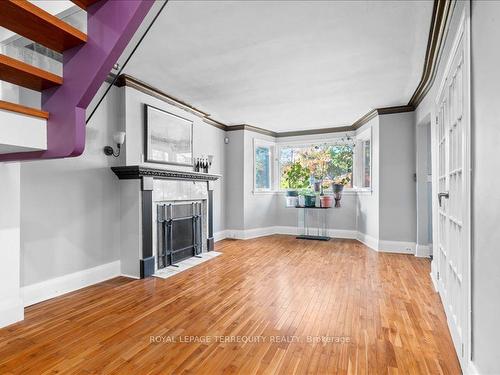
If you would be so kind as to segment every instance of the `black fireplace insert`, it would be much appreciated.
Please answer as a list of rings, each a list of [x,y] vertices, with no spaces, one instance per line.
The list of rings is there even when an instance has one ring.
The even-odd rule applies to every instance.
[[[176,202],[176,203],[157,204],[157,216],[158,234],[157,238],[158,244],[158,254],[157,267],[160,269],[170,265],[174,265],[183,260],[198,255],[202,253],[202,202]]]

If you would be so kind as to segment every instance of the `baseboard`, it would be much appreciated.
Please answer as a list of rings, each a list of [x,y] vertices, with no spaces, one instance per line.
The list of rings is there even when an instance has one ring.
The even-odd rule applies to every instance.
[[[289,226],[270,226],[272,227],[257,228],[242,230],[226,230],[225,233],[226,238],[242,239],[243,240],[256,238],[275,234],[298,235],[299,233],[297,227]],[[357,231],[350,230],[328,229],[327,231],[327,235],[333,238],[352,239],[357,239]],[[313,233],[317,230],[315,228],[311,228],[311,233]]]
[[[381,252],[399,253],[404,254],[415,254],[415,250],[416,246],[415,242],[393,241],[379,240],[378,247],[378,251]]]
[[[432,247],[429,245],[424,245],[418,244],[416,245],[415,256],[429,258],[432,253]]]
[[[373,250],[378,251],[379,247],[379,240],[376,238],[367,234],[361,232],[357,232],[357,234],[356,239],[364,244]]]
[[[13,298],[5,299],[0,302],[0,328],[13,324],[24,319],[24,308],[23,301],[20,297],[18,298]]]
[[[476,365],[471,361],[469,361],[468,368],[466,372],[465,373],[469,375],[480,375],[480,373]]]
[[[343,239],[356,239],[375,251],[408,254],[415,254],[416,243],[412,242],[380,240],[374,237],[354,230],[332,229],[328,229],[327,234],[329,237]],[[246,240],[276,234],[280,234],[295,235],[299,234],[297,227],[289,226],[269,226],[271,227],[256,228],[241,230],[236,230],[230,229],[216,233],[214,237],[219,239],[228,238]],[[311,227],[311,233],[315,233],[316,229]]]
[[[64,294],[116,277],[121,275],[120,268],[120,260],[105,264],[48,280],[38,283],[22,287],[22,291],[24,306],[29,306]]]
[[[228,231],[226,230],[221,230],[223,231],[215,232],[213,237],[215,242],[222,240],[228,237]]]
[[[430,277],[435,291],[438,292],[439,292],[438,287],[437,281],[434,276],[434,274],[431,270],[430,275]]]

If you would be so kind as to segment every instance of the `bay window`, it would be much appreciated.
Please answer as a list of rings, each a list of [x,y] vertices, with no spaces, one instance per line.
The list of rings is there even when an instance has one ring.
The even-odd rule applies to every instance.
[[[266,192],[290,190],[310,190],[321,191],[331,194],[333,185],[338,184],[343,185],[345,189],[371,190],[372,147],[371,128],[352,139],[350,137],[324,142],[315,141],[300,143],[275,143],[254,138],[254,192]]]
[[[311,144],[291,145],[280,145],[279,150],[279,190],[312,188],[316,185],[324,190],[329,190],[333,184],[341,184],[348,188],[352,188],[353,184],[353,144],[349,143],[309,143]]]

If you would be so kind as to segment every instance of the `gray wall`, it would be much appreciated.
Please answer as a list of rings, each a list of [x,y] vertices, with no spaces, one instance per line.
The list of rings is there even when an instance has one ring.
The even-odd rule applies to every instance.
[[[193,121],[193,153],[194,157],[205,155],[215,155],[210,171],[223,177],[214,182],[214,233],[225,229],[225,185],[224,181],[226,162],[225,164],[226,146],[224,142],[226,132],[206,123],[199,117],[161,100],[129,87],[121,87],[120,92],[121,102],[123,106],[121,111],[124,115],[120,122],[121,129],[126,131],[127,137],[120,162],[124,165],[133,165],[142,164],[157,168],[192,170],[191,167],[168,165],[163,165],[155,163],[143,163],[144,133],[144,105],[147,104],[189,120]]]
[[[226,146],[226,165],[225,169],[226,173],[225,179],[226,183],[226,193],[225,197],[226,205],[226,228],[240,230],[244,229],[244,170],[245,166],[244,159],[244,130],[226,132],[230,142]]]
[[[500,232],[498,228],[500,221],[500,196],[497,189],[500,184],[498,146],[500,142],[500,96],[499,92],[500,74],[499,66],[500,52],[498,45],[500,38],[500,1],[473,1],[471,10],[472,82],[472,113],[473,185],[472,209],[473,230],[472,287],[473,301],[473,360],[481,374],[500,374],[500,366],[498,340],[500,333],[500,325],[498,321],[500,314],[500,301],[499,297],[500,283]]]
[[[244,134],[244,179],[244,229],[249,229],[262,228],[276,225],[276,195],[267,193],[254,193],[254,139],[259,139],[272,142],[276,140],[272,137],[250,131],[245,131]]]
[[[120,209],[119,180],[109,168],[113,165],[125,164],[125,152],[120,159],[105,156],[102,150],[105,145],[112,144],[113,133],[124,128],[126,123],[122,112],[125,101],[124,88],[113,88],[87,126],[86,148],[82,156],[74,158],[21,163],[21,279],[24,286],[50,279],[118,260],[120,251],[120,229],[119,225]],[[224,174],[225,162],[225,151],[224,138],[225,132],[194,118],[194,154],[215,154],[212,172]],[[146,102],[178,114],[179,109],[130,88],[127,101],[128,121],[135,124],[138,135],[142,132],[143,121],[141,103]],[[215,184],[214,232],[225,229],[224,183],[222,179]],[[126,140],[131,145],[140,138],[129,127]],[[187,112],[184,117],[191,116]]]
[[[120,228],[118,222],[120,213],[119,190],[118,180],[109,168],[117,160],[104,155],[102,148],[111,142],[113,132],[117,129],[116,113],[117,97],[114,91],[100,107],[86,129],[86,149],[82,156],[75,158],[26,162],[21,164],[21,279],[24,286],[114,261],[119,259]]]
[[[402,113],[379,116],[379,126],[380,130],[379,143],[379,223],[379,240],[416,242],[416,208],[415,199],[416,193],[414,177],[415,169],[415,151],[414,112]]]
[[[429,204],[431,197],[431,193],[430,184],[427,180],[432,171],[431,164],[431,133],[430,114],[420,123],[416,125],[415,130],[416,164],[416,175],[417,179],[416,186],[416,199],[417,221],[417,244],[426,246],[432,243],[432,230],[430,227],[432,221],[430,217],[432,209]]]

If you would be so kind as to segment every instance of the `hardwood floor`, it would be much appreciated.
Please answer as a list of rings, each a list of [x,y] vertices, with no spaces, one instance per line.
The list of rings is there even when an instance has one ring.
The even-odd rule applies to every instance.
[[[327,242],[297,240],[291,236],[276,235],[247,241],[224,240],[215,245],[222,255],[166,280],[154,278],[135,280],[120,277],[26,308],[25,321],[0,330],[0,374],[8,373],[155,374],[215,374],[219,373],[336,374],[460,374],[459,363],[453,349],[442,305],[431,284],[429,260],[406,255],[378,253],[353,240],[334,240]]]

